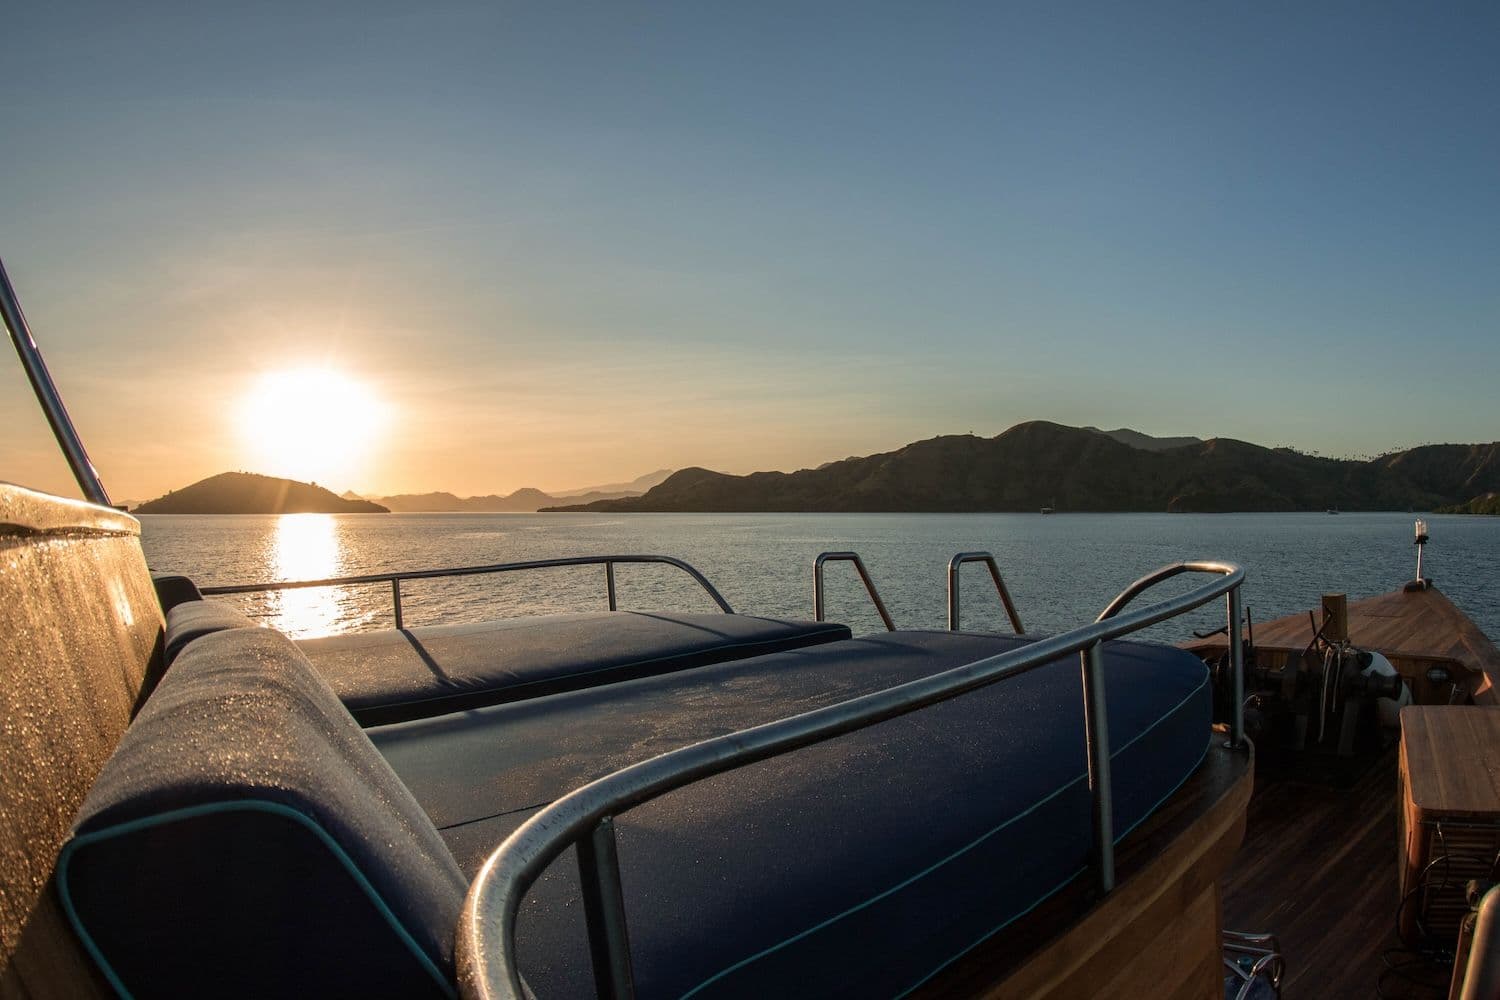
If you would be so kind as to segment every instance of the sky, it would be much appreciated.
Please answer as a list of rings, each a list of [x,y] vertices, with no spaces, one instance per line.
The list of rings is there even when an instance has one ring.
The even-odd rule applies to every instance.
[[[1259,3],[774,4],[262,4],[228,12],[213,4],[28,4],[6,13],[6,79],[0,90],[0,255],[104,482],[115,498],[145,499],[224,470],[275,471],[246,422],[244,399],[274,373],[312,368],[339,372],[379,405],[326,454],[322,484],[372,495],[444,489],[461,495],[624,481],[658,468],[796,469],[946,433],[994,434],[1027,419],[1238,439],[1357,456],[1428,442],[1500,439],[1500,7],[1493,4]],[[16,364],[0,373],[0,478],[76,495]]]

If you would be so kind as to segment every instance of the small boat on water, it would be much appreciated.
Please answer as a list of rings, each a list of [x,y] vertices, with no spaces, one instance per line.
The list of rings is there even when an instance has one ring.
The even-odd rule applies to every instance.
[[[0,269],[0,304],[10,336],[89,503],[0,484],[0,647],[4,651],[0,800],[4,877],[0,929],[6,995],[682,996],[1363,997],[1408,980],[1446,985],[1451,965],[1455,996],[1492,996],[1500,974],[1500,896],[1486,891],[1500,859],[1500,803],[1484,776],[1500,768],[1500,652],[1428,580],[1363,602],[1327,595],[1318,611],[1253,625],[1241,604],[1242,568],[1218,561],[1174,562],[1126,587],[1093,621],[1054,637],[1028,634],[993,555],[962,551],[947,566],[948,630],[898,630],[856,552],[826,552],[815,561],[813,614],[805,622],[737,614],[703,573],[669,555],[621,554],[211,588],[145,566],[136,520],[111,507]],[[606,611],[406,628],[400,606],[405,580],[599,566]],[[396,628],[299,641],[257,624],[225,599],[244,592],[330,586],[389,587]],[[687,572],[719,609],[713,615],[619,609],[615,573],[643,562]],[[859,638],[824,615],[824,568],[842,561],[857,572],[888,630]],[[958,609],[963,567],[984,564],[1012,633],[964,631]],[[1173,646],[1139,641],[1136,632],[1222,601],[1223,630]],[[1182,576],[1200,582],[1161,600],[1156,586]]]

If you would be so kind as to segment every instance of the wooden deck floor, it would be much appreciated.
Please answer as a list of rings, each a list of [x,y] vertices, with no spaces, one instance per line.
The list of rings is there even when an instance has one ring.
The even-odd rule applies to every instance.
[[[1259,774],[1249,810],[1245,840],[1222,884],[1225,928],[1278,934],[1288,965],[1284,991],[1286,1000],[1376,997],[1384,949],[1396,946],[1395,921],[1398,898],[1396,752],[1392,749],[1352,787],[1345,789]],[[1388,976],[1383,991],[1387,997],[1442,997],[1447,992],[1420,989]]]

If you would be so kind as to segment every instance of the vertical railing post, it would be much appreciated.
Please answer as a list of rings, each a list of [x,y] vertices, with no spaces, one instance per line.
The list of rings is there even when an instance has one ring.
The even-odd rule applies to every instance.
[[[955,631],[959,630],[960,614],[960,576],[961,556],[955,556],[948,566],[948,607],[947,626],[949,631]]]
[[[814,572],[813,601],[814,607],[814,620],[818,622],[825,622],[824,583],[824,559],[821,554],[815,559]]]
[[[393,577],[391,580],[395,627],[398,631],[403,628],[403,615],[399,577]]]
[[[606,816],[576,844],[586,927],[597,995],[603,1000],[631,1000],[634,996],[634,984],[616,842],[612,817]]]
[[[608,610],[613,611],[618,610],[617,603],[617,596],[614,565],[613,561],[606,561],[605,563],[608,604]]]
[[[1243,651],[1241,639],[1242,599],[1240,589],[1237,585],[1227,593],[1228,628],[1227,632],[1232,678],[1233,703],[1231,711],[1231,727],[1229,747],[1240,750],[1245,744],[1244,713],[1244,672]]]
[[[1091,858],[1101,892],[1108,893],[1113,889],[1115,882],[1113,839],[1113,811],[1111,781],[1111,763],[1108,734],[1102,642],[1096,642],[1081,653],[1084,709],[1088,762],[1088,781],[1091,797],[1092,823],[1093,836]]]

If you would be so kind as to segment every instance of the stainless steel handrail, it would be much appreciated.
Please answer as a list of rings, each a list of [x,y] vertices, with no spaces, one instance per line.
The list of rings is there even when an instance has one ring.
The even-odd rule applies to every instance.
[[[958,632],[960,625],[960,567],[966,563],[981,562],[986,565],[1008,617],[1015,635],[1024,635],[1024,630],[1021,620],[1006,586],[994,556],[987,551],[960,552],[950,560],[947,577],[948,595],[948,630]]]
[[[2,261],[0,261],[0,314],[38,400],[56,439],[84,496],[93,503],[109,506],[111,502],[75,428],[32,335]]]
[[[336,586],[346,586],[391,583],[396,628],[403,628],[403,621],[400,586],[402,581],[585,565],[604,565],[606,570],[606,587],[609,611],[618,610],[614,570],[615,564],[664,564],[678,568],[692,577],[725,614],[734,614],[731,606],[701,572],[687,562],[670,556],[641,554],[572,557],[430,570],[401,571],[324,579],[203,587],[200,593],[211,596]]]
[[[458,983],[465,998],[520,1000],[528,995],[516,959],[516,921],[522,898],[541,873],[572,844],[588,845],[580,854],[580,880],[598,995],[611,998],[633,997],[627,932],[612,817],[684,785],[898,717],[1020,674],[1065,655],[1083,652],[1093,681],[1084,706],[1087,731],[1102,735],[1104,706],[1101,644],[1183,613],[1240,589],[1245,571],[1228,563],[1192,563],[1175,572],[1214,572],[1221,577],[1179,596],[1126,613],[1117,613],[1070,632],[881,691],[681,748],[623,769],[575,790],[529,818],[489,856],[467,893],[457,932]],[[1104,893],[1113,888],[1113,838],[1094,846],[1099,886]],[[1108,781],[1089,781],[1095,814],[1108,816],[1112,807]],[[1097,764],[1107,779],[1110,763],[1105,740],[1099,757],[1090,743],[1090,775]]]
[[[1242,597],[1239,587],[1235,587],[1227,593],[1227,644],[1230,657],[1233,688],[1233,705],[1231,711],[1231,735],[1227,745],[1238,750],[1245,747],[1244,708],[1243,650],[1241,639]],[[1138,579],[1121,592],[1105,609],[1097,619],[1101,622],[1117,615],[1140,594],[1164,581],[1185,573],[1213,573],[1224,564],[1205,562],[1188,562],[1168,565]]]
[[[814,619],[819,622],[825,621],[824,583],[824,565],[828,562],[844,561],[853,563],[864,586],[887,630],[894,631],[896,627],[861,558],[857,553],[850,551],[844,552],[825,552],[818,555],[814,563]]]

